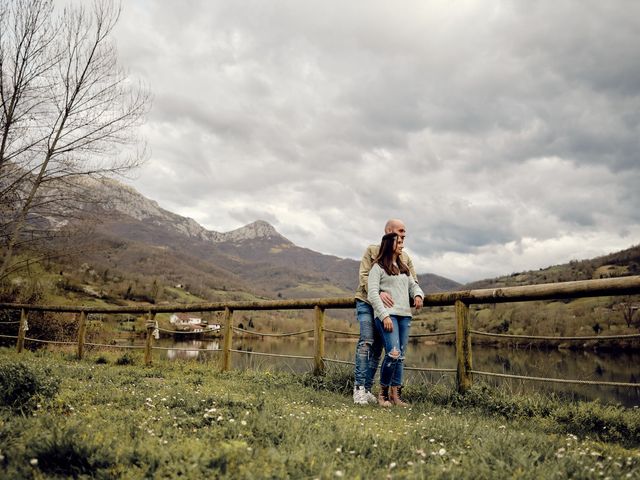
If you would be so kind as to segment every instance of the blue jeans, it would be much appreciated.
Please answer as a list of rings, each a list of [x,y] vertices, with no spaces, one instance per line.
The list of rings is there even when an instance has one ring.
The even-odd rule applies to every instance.
[[[380,336],[375,327],[373,309],[368,303],[356,299],[356,316],[360,326],[360,336],[357,344],[355,356],[355,386],[364,386],[367,391],[371,391],[375,374],[377,369],[382,348],[382,341]]]
[[[385,350],[385,354],[380,372],[380,382],[382,386],[401,386],[403,381],[404,359],[408,340],[411,321],[411,317],[391,315],[390,318],[393,324],[393,331],[389,332],[384,330],[382,320],[375,318],[376,327],[382,337]]]

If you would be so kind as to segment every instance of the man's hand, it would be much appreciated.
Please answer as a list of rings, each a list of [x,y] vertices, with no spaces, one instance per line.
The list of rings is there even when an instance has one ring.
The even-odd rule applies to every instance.
[[[421,296],[418,296],[414,297],[414,306],[416,310],[420,310],[423,306],[423,299]]]
[[[393,325],[392,321],[389,316],[388,316],[383,319],[383,326],[384,330],[388,332],[392,332],[393,330]]]
[[[390,308],[393,307],[394,303],[392,296],[389,293],[385,292],[380,292],[380,299],[382,300],[383,304],[386,308]]]

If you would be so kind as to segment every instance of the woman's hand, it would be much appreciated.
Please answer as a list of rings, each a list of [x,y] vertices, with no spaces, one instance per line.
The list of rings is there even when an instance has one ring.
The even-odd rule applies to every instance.
[[[388,332],[392,332],[393,330],[393,325],[392,321],[389,316],[388,316],[383,319],[383,326],[384,330]]]
[[[414,297],[414,305],[416,310],[420,310],[423,306],[423,299],[421,296],[418,296]]]

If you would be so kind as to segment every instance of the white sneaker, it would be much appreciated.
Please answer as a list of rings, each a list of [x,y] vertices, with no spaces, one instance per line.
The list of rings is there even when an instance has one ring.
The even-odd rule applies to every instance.
[[[377,397],[373,395],[370,391],[365,391],[364,397],[366,402],[372,404],[376,404],[379,402],[378,401]]]
[[[353,398],[354,404],[361,405],[365,405],[368,403],[364,386],[355,386],[354,389]]]

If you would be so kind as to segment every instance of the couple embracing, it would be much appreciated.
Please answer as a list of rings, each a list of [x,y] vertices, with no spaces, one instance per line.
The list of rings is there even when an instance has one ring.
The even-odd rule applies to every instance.
[[[410,258],[403,250],[406,231],[404,223],[396,219],[390,219],[385,226],[385,233],[380,244],[369,246],[362,259],[359,270],[359,285],[356,294],[356,314],[360,327],[360,335],[355,354],[355,384],[353,396],[354,404],[377,403],[385,408],[394,405],[405,406],[409,405],[401,398],[405,354],[408,341],[411,319],[411,299],[416,309],[422,308],[424,295],[417,282],[417,276]],[[380,371],[380,390],[377,399],[371,391],[383,345],[385,354]]]

